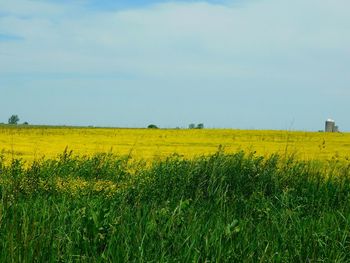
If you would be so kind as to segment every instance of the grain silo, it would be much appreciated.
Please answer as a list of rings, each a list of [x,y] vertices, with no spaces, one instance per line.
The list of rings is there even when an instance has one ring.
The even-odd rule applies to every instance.
[[[325,132],[335,132],[335,121],[331,119],[327,119],[325,123]]]

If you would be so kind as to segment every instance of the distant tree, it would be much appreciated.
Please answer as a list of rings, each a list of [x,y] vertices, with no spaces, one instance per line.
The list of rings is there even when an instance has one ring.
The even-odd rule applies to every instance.
[[[8,124],[15,125],[17,125],[19,121],[19,119],[18,115],[13,115],[9,118],[8,123]]]
[[[199,129],[203,129],[204,128],[204,124],[203,123],[199,123],[201,124],[198,124],[196,128]]]
[[[28,122],[24,122],[23,125],[29,125],[29,123]]]
[[[196,125],[194,123],[190,123],[192,124],[189,124],[189,129],[195,129]]]
[[[154,124],[150,124],[150,126],[149,124],[147,128],[150,129],[158,129],[158,126]]]

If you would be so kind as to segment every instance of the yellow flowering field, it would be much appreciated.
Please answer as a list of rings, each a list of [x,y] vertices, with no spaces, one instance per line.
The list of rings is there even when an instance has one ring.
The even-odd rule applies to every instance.
[[[52,158],[63,152],[66,147],[75,154],[88,155],[100,152],[111,152],[123,155],[130,155],[136,159],[146,159],[161,158],[176,153],[188,158],[200,155],[214,153],[221,147],[226,152],[234,152],[238,150],[255,151],[261,155],[269,155],[273,153],[286,154],[295,154],[298,158],[306,160],[313,159],[325,160],[334,158],[347,159],[350,155],[350,133],[336,133],[256,130],[206,129],[202,130],[172,129],[128,129],[106,128],[81,128],[59,127],[46,127],[0,126],[0,150],[5,159],[18,158],[30,161],[44,157]]]

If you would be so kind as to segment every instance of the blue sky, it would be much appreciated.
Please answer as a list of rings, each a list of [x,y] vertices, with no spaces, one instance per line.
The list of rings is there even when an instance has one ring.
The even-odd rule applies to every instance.
[[[348,119],[350,91],[350,17],[348,13],[350,2],[346,0],[318,0],[180,1],[109,1],[82,0],[78,1],[0,0],[0,122],[6,122],[11,114],[18,114],[21,120],[36,124],[90,125],[103,126],[144,127],[151,123],[164,127],[186,127],[190,123],[203,123],[209,128],[278,129],[321,130],[327,117],[335,119],[341,130],[350,131],[350,124]]]

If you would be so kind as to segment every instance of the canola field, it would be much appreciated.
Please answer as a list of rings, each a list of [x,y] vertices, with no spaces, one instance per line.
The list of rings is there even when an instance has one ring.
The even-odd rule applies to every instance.
[[[259,155],[266,156],[276,153],[282,156],[287,155],[292,155],[302,160],[328,160],[332,159],[347,160],[350,155],[350,133],[342,133],[305,132],[295,131],[243,130],[222,130],[208,129],[200,130],[134,129],[97,128],[38,127],[0,126],[0,150],[4,159],[20,158],[29,162],[43,158],[54,158],[66,149],[72,150],[74,154],[90,156],[97,153],[110,152],[119,155],[128,155],[135,159],[159,159],[175,154],[188,158],[216,153],[219,148],[228,154],[242,150],[249,152],[255,152]]]

